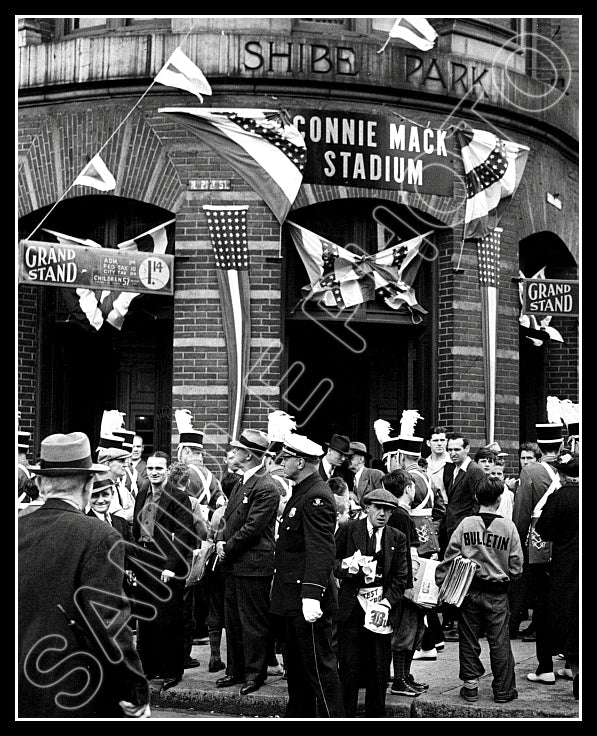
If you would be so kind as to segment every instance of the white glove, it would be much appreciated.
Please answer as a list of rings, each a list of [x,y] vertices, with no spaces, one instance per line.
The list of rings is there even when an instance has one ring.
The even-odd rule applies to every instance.
[[[166,569],[162,571],[161,576],[161,581],[165,583],[167,583],[171,578],[175,577],[175,573],[174,572],[167,569]]]
[[[322,616],[322,612],[319,600],[304,598],[302,600],[302,607],[303,615],[306,621],[310,623],[313,623]]]
[[[150,718],[151,714],[150,705],[148,704],[137,706],[127,701],[121,700],[119,704],[123,711],[126,717],[135,718]]]

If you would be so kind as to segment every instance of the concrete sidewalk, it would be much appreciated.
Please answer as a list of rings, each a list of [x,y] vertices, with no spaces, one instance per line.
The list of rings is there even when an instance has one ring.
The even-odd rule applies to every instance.
[[[512,644],[516,665],[518,699],[506,704],[497,704],[493,702],[487,640],[482,639],[482,660],[487,672],[480,682],[479,699],[476,703],[467,703],[458,695],[462,684],[458,677],[458,643],[447,642],[435,661],[414,660],[411,671],[416,680],[430,684],[428,692],[414,698],[390,694],[389,686],[386,704],[388,718],[425,719],[467,719],[484,718],[529,719],[562,719],[579,720],[579,703],[572,694],[572,681],[557,678],[555,685],[534,684],[526,679],[526,673],[536,671],[535,643],[514,640]],[[182,681],[175,687],[167,691],[153,690],[152,708],[184,708],[240,716],[282,717],[284,713],[287,699],[286,681],[280,676],[269,677],[260,690],[247,696],[239,696],[239,685],[220,689],[214,684],[225,672],[208,673],[209,646],[193,646],[193,656],[201,662],[200,667],[186,670]],[[554,669],[564,668],[564,662],[554,656]],[[364,691],[360,691],[360,707],[364,701]],[[225,659],[225,643],[222,642],[222,654]]]

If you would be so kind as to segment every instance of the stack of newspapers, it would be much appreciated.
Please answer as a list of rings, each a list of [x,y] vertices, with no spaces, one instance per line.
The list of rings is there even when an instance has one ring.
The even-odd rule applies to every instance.
[[[452,562],[445,578],[440,588],[438,598],[439,602],[442,602],[459,607],[467,593],[476,571],[479,565],[472,560],[461,557],[456,557]]]

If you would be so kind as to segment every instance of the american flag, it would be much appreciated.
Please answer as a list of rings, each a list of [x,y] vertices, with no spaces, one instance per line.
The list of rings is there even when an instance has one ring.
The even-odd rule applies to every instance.
[[[310,285],[303,288],[304,300],[314,298],[328,307],[346,308],[374,299],[377,293],[391,309],[405,308],[425,314],[426,310],[418,304],[412,284],[416,275],[416,261],[424,241],[431,231],[405,242],[371,255],[358,255],[309,230],[292,222],[288,222],[291,235],[308,275]]]
[[[220,206],[204,205],[215,261],[222,311],[222,317],[228,364],[229,408],[229,433],[234,440],[238,438],[240,425],[246,394],[245,382],[249,366],[251,329],[250,312],[250,293],[248,272],[249,264],[249,255],[247,233],[247,214],[248,206]]]
[[[280,223],[284,222],[301,186],[306,160],[306,146],[303,138],[285,111],[254,109],[159,108],[159,112],[168,114],[193,133],[228,163],[268,205]]]
[[[464,238],[478,238],[490,233],[498,223],[503,200],[513,195],[518,186],[525,168],[530,148],[526,146],[498,138],[494,133],[467,127],[456,130],[456,137],[459,144],[465,173],[466,199],[464,221]]]
[[[497,296],[499,284],[501,228],[495,228],[477,241],[478,274],[481,297],[482,338],[483,344],[484,366],[486,425],[487,443],[494,442],[495,422],[496,366],[497,354]]]

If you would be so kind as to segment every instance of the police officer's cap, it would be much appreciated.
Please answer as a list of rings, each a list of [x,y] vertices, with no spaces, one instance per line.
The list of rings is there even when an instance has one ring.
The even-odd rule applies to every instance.
[[[281,457],[302,457],[308,459],[316,460],[324,455],[324,449],[316,443],[310,440],[305,436],[294,434],[288,434],[285,439]]]

